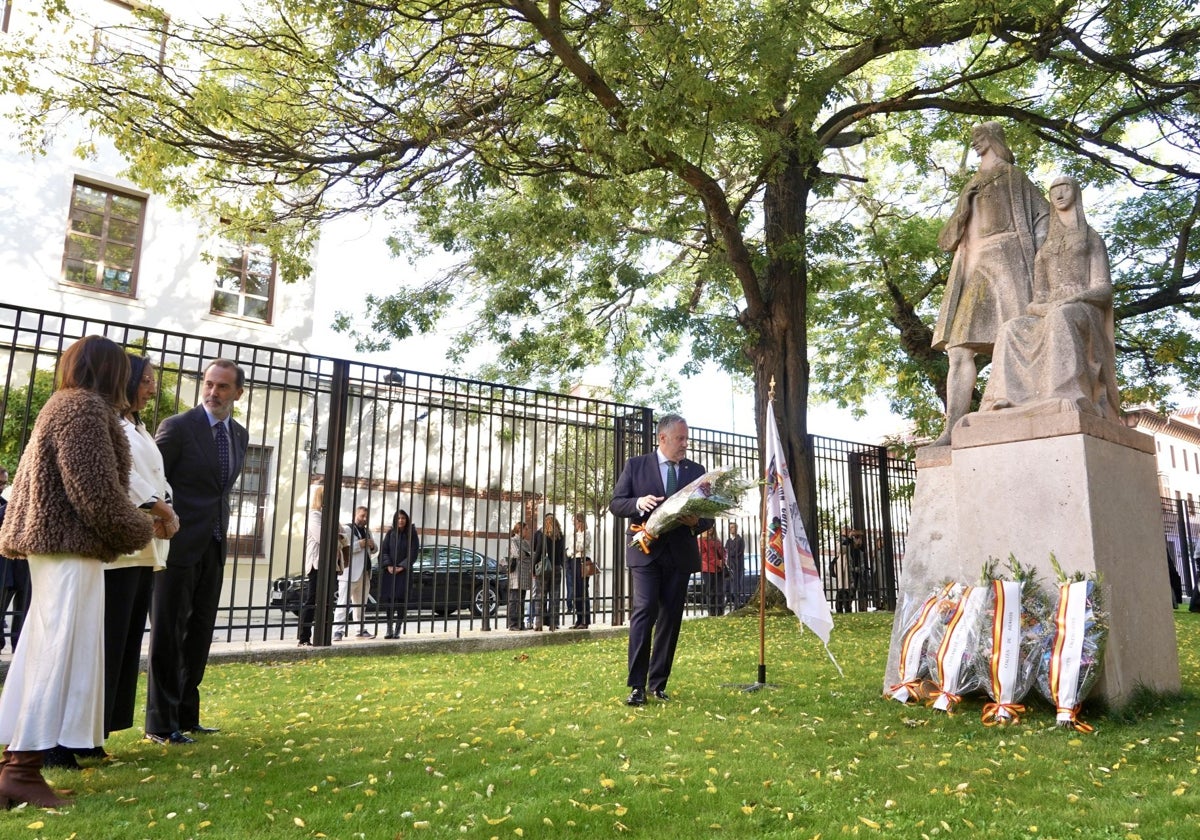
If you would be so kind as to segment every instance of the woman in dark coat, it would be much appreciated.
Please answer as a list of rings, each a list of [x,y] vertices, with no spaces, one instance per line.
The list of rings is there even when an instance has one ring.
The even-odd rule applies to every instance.
[[[534,576],[533,598],[535,603],[534,618],[534,630],[541,631],[544,626],[553,631],[559,628],[560,596],[566,552],[565,535],[556,517],[550,513],[544,519],[544,526],[535,533],[533,542]]]
[[[399,637],[400,627],[404,621],[408,599],[409,568],[420,547],[420,540],[416,527],[411,524],[407,511],[399,510],[394,515],[391,529],[384,535],[379,558],[380,569],[379,598],[381,604],[386,608],[387,630],[384,639],[395,639]]]

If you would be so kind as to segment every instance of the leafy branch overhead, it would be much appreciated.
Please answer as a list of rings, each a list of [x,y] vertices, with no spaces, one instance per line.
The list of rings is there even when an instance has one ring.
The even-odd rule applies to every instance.
[[[567,381],[598,361],[616,361],[620,387],[628,393],[662,357],[683,349],[692,371],[708,359],[754,378],[761,421],[772,376],[790,458],[803,460],[810,368],[823,395],[850,400],[882,388],[915,414],[928,412],[944,373],[943,358],[928,351],[924,338],[944,282],[946,260],[933,246],[938,220],[972,165],[964,151],[969,126],[983,117],[1003,120],[1022,167],[1040,177],[1067,170],[1112,199],[1110,219],[1088,208],[1112,240],[1129,385],[1154,390],[1171,374],[1196,382],[1197,346],[1173,325],[1179,312],[1195,314],[1197,253],[1192,231],[1200,177],[1197,51],[1200,39],[1193,2],[1054,2],[1043,0],[842,3],[730,2],[387,0],[277,0],[251,16],[195,21],[183,15],[166,25],[166,50],[68,49],[44,83],[27,62],[8,73],[35,95],[23,117],[32,142],[61,109],[82,114],[131,161],[129,175],[149,190],[269,228],[286,277],[303,276],[320,222],[345,214],[378,210],[395,218],[400,251],[442,250],[453,264],[440,276],[400,286],[375,300],[371,318],[340,324],[376,342],[432,330],[450,308],[476,313],[460,347],[496,346],[490,373],[518,380]],[[149,12],[135,25],[157,33],[164,20]]]

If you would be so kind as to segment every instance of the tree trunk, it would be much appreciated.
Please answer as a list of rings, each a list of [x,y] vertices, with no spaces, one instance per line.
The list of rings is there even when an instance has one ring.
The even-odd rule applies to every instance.
[[[807,429],[807,404],[809,389],[809,367],[807,359],[807,269],[805,240],[807,199],[811,186],[808,173],[816,170],[793,155],[766,186],[764,204],[767,265],[761,277],[766,314],[755,326],[755,340],[749,351],[754,370],[757,426],[760,444],[760,463],[765,463],[763,449],[771,384],[774,379],[774,413],[806,534],[814,541],[816,532],[815,476]],[[768,591],[770,604],[779,592],[772,586]],[[760,557],[764,556],[761,533],[758,537]]]

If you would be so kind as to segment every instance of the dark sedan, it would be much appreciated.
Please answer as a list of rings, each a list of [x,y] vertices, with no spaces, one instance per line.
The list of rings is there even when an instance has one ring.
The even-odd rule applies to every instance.
[[[483,616],[485,602],[490,616],[497,615],[498,606],[507,600],[508,572],[494,559],[475,551],[454,546],[427,546],[420,549],[408,573],[408,608],[429,610],[440,616],[467,609],[477,616]],[[299,613],[308,579],[304,574],[275,579],[272,584],[270,606]],[[376,560],[372,565],[368,608],[378,610],[380,569]]]

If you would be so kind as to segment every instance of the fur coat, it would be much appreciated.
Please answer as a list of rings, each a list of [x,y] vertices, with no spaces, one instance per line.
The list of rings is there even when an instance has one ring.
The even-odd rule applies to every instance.
[[[0,536],[0,554],[10,557],[26,557],[32,554],[66,554],[109,562],[146,546],[153,534],[151,519],[129,500],[127,483],[131,466],[130,449],[116,410],[99,395],[87,389],[75,388],[54,392],[39,414],[30,440],[21,457]]]

